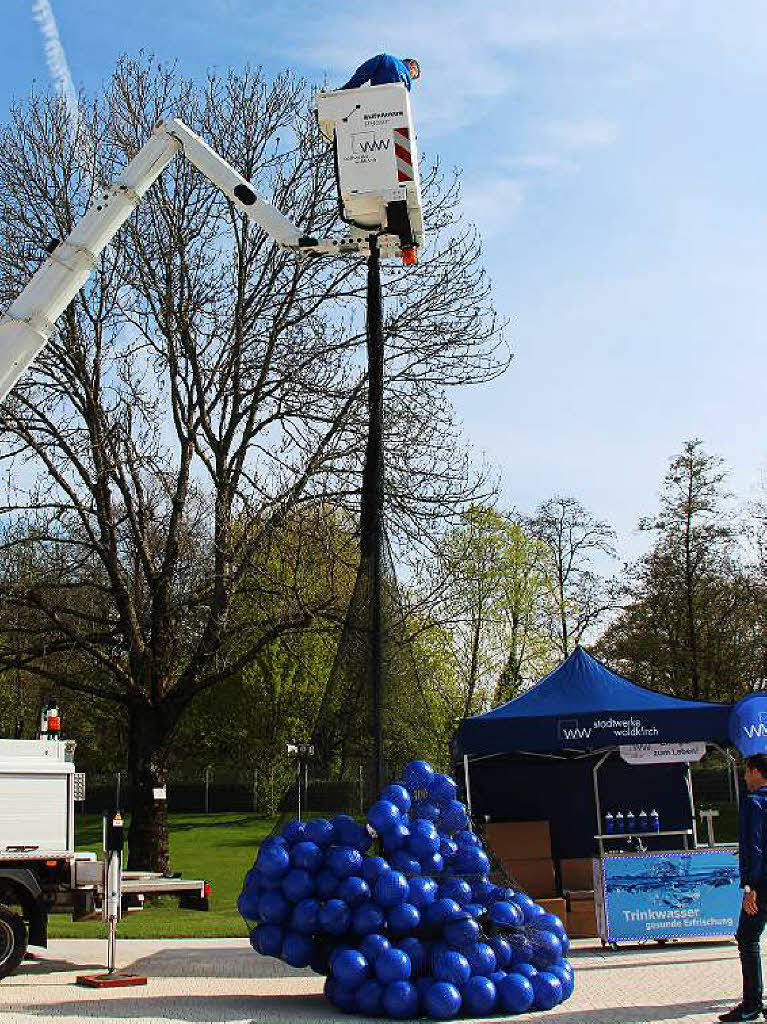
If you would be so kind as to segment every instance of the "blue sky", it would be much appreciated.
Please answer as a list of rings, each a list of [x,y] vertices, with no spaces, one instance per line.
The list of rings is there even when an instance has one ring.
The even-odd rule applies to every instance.
[[[341,81],[364,58],[382,50],[420,58],[425,76],[413,91],[420,148],[463,170],[465,208],[485,238],[485,256],[501,311],[512,318],[514,365],[501,382],[456,398],[468,440],[501,469],[505,503],[526,512],[555,492],[571,493],[618,529],[622,557],[636,555],[641,543],[634,530],[638,517],[652,512],[668,459],[688,438],[699,436],[732,468],[731,489],[744,499],[755,496],[767,461],[765,398],[767,375],[767,217],[764,200],[767,165],[767,7],[759,0],[677,2],[673,0],[509,0],[470,4],[450,0],[379,4],[295,2],[267,5],[251,0],[132,0],[131,4],[51,0],[74,84],[97,90],[121,52],[147,51],[178,60],[183,71],[197,76],[209,68],[258,62],[271,71],[290,65],[313,80]],[[0,70],[0,109],[5,119],[11,98],[49,80],[41,35],[32,15],[32,0],[16,0],[3,11],[5,50]]]

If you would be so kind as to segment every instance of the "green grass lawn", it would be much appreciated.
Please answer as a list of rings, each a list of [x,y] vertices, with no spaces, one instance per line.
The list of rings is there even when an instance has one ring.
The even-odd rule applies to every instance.
[[[240,936],[247,935],[245,925],[236,910],[236,901],[244,875],[254,861],[259,843],[272,831],[276,820],[243,813],[170,815],[170,838],[171,868],[188,878],[205,878],[211,883],[210,911],[206,912],[179,910],[177,899],[165,898],[155,900],[144,910],[128,913],[120,924],[118,934],[125,938]],[[53,937],[106,937],[105,925],[99,921],[73,923],[66,915],[51,915],[49,934]],[[101,816],[88,814],[82,822],[78,815],[76,841],[78,850],[101,853]]]

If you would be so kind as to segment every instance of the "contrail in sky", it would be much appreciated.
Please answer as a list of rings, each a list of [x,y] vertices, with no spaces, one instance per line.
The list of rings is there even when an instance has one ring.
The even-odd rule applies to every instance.
[[[46,61],[49,73],[64,101],[70,120],[71,133],[75,132],[79,117],[77,96],[66,55],[63,48],[50,0],[33,0],[32,10],[34,19],[40,27],[44,42]]]

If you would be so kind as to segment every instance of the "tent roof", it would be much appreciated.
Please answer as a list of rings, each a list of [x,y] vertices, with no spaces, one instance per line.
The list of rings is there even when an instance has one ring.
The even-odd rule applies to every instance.
[[[698,740],[727,743],[730,705],[684,700],[652,691],[613,672],[582,648],[578,647],[560,666],[522,695],[484,714],[464,719],[455,737],[455,753],[460,754],[498,753],[524,750],[547,752],[599,748],[621,744],[675,742]]]

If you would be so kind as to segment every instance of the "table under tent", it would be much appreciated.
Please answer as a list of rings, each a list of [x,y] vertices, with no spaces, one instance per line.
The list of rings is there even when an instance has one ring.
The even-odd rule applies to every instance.
[[[664,865],[672,864],[674,853],[695,850],[699,844],[690,764],[712,750],[720,751],[734,775],[735,763],[728,750],[731,705],[679,699],[647,689],[617,674],[579,646],[559,667],[519,697],[484,714],[463,720],[453,740],[452,757],[456,772],[464,777],[473,816],[486,824],[488,841],[510,874],[535,896],[564,896],[580,915],[575,927],[612,940],[604,913],[604,868],[609,858],[635,856],[647,850],[645,858],[665,852]],[[658,830],[639,820],[641,812],[658,812]],[[635,819],[619,831],[613,823],[619,811],[626,819],[630,810]],[[605,834],[608,811],[611,815],[612,834]],[[541,840],[540,830],[547,822],[547,835]]]

